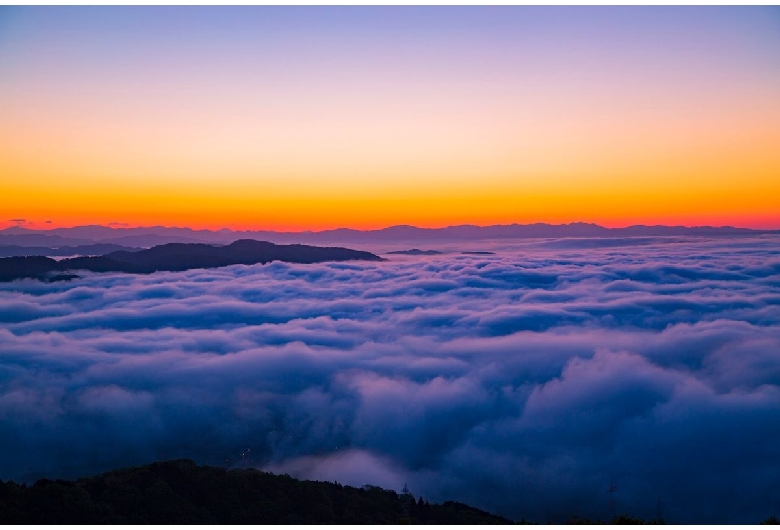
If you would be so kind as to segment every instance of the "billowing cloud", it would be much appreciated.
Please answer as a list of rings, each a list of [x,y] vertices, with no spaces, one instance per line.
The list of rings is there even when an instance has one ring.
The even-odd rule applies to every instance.
[[[496,248],[494,255],[401,256],[382,263],[272,264],[146,275],[92,274],[70,282],[44,283],[28,280],[0,285],[0,468],[3,479],[30,480],[43,476],[72,477],[160,459],[187,457],[202,463],[257,467],[307,478],[400,489],[406,481],[413,492],[431,500],[457,499],[510,517],[560,521],[571,515],[610,517],[608,486],[614,481],[617,511],[653,518],[659,501],[672,522],[756,522],[776,512],[780,475],[780,248],[777,237],[745,239],[650,241],[638,244],[574,246],[546,243]]]

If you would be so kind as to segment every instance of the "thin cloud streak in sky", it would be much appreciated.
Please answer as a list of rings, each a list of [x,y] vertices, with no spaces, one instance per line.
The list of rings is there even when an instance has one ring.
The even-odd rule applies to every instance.
[[[41,476],[73,477],[159,459],[185,457],[212,464],[249,465],[305,477],[399,489],[406,481],[414,493],[432,500],[457,499],[516,518],[559,521],[572,514],[608,518],[607,485],[614,479],[618,511],[653,518],[659,498],[671,522],[757,522],[773,513],[780,473],[780,252],[777,238],[750,239],[692,240],[668,244],[590,249],[506,248],[491,256],[399,257],[384,263],[272,264],[136,276],[118,274],[90,275],[70,283],[17,282],[0,287],[0,479],[31,480]]]

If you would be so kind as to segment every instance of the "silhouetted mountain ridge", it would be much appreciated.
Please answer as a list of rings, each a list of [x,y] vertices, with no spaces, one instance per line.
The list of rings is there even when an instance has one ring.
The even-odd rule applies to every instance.
[[[304,245],[278,245],[264,241],[240,240],[225,246],[217,246],[206,244],[169,243],[138,251],[115,251],[102,256],[87,256],[64,259],[59,261],[43,256],[10,257],[0,259],[0,282],[24,278],[36,278],[50,281],[74,277],[69,271],[84,270],[99,272],[151,273],[158,271],[180,271],[197,268],[210,268],[241,264],[247,265],[280,261],[305,264],[327,261],[339,261],[358,260],[381,261],[380,257],[368,252],[339,247],[320,247]]]
[[[83,226],[45,230],[32,230],[20,227],[12,227],[0,231],[0,245],[41,246],[49,247],[82,245],[96,242],[138,247],[146,247],[174,242],[224,244],[245,238],[269,241],[275,243],[377,243],[431,241],[459,241],[497,239],[604,237],[639,237],[702,236],[711,237],[780,234],[780,230],[760,230],[727,226],[716,227],[708,226],[687,227],[683,226],[637,225],[619,228],[608,228],[592,223],[575,222],[567,224],[554,225],[545,223],[482,226],[470,225],[460,225],[441,228],[422,228],[406,225],[400,225],[374,230],[360,230],[345,228],[320,231],[284,232],[266,231],[200,230],[178,227],[148,227],[116,228],[101,226]]]

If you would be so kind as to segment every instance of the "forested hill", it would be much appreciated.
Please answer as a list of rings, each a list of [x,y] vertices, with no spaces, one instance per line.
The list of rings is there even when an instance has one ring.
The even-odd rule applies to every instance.
[[[525,524],[525,520],[513,521],[458,502],[430,503],[409,493],[399,493],[373,486],[359,488],[333,483],[294,479],[287,475],[277,475],[253,469],[227,469],[196,465],[192,460],[176,460],[123,469],[73,481],[41,479],[31,486],[0,481],[0,525],[13,524],[407,524]],[[645,521],[625,515],[618,515],[608,522],[612,524],[664,524],[663,519]],[[594,521],[569,513],[563,508],[560,521],[570,524],[602,524],[600,520]],[[771,516],[760,524],[779,524],[778,518]]]
[[[295,244],[289,245],[277,245],[269,242],[250,240],[239,240],[225,246],[202,244],[171,243],[135,251],[116,251],[100,256],[87,256],[56,260],[42,256],[23,256],[0,258],[0,281],[10,281],[23,278],[35,278],[47,281],[65,280],[77,277],[72,271],[83,270],[98,272],[150,273],[158,271],[181,271],[198,268],[210,268],[241,264],[247,265],[277,261],[307,264],[329,261],[341,261],[358,260],[381,261],[380,257],[368,252],[339,247],[321,247]]]
[[[93,477],[70,481],[43,479],[28,487],[9,482],[0,484],[0,524],[394,524],[407,522],[425,524],[508,524],[512,521],[460,503],[430,504],[414,497],[375,487],[358,488],[331,483],[300,480],[250,469],[232,470],[197,465],[188,460],[155,463],[141,467],[117,470]]]

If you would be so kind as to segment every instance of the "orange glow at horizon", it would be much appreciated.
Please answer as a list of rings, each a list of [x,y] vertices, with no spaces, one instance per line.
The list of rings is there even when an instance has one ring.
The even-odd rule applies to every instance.
[[[50,219],[56,225],[124,223],[132,225],[172,225],[210,228],[231,227],[263,229],[314,230],[343,227],[376,228],[399,224],[434,227],[458,224],[485,224],[593,222],[607,226],[634,224],[727,224],[780,229],[780,140],[780,103],[768,115],[765,108],[746,113],[744,105],[712,122],[712,117],[659,125],[652,117],[636,117],[630,135],[615,123],[588,134],[586,118],[552,127],[542,116],[528,130],[507,125],[495,130],[484,125],[480,136],[470,139],[472,120],[468,130],[434,119],[421,134],[353,126],[335,135],[326,129],[328,118],[303,130],[293,142],[254,146],[243,139],[271,135],[266,129],[214,131],[206,122],[187,134],[201,138],[190,146],[175,130],[159,131],[151,120],[129,127],[136,118],[127,116],[105,128],[75,119],[40,127],[11,112],[0,128],[0,220],[24,218],[38,226]]]
[[[660,191],[646,191],[641,194],[594,192],[590,194],[501,194],[497,191],[490,195],[432,196],[341,197],[337,198],[270,197],[262,199],[251,197],[140,192],[116,195],[113,191],[69,194],[64,189],[48,193],[37,193],[35,205],[25,207],[26,216],[9,216],[4,226],[15,225],[9,219],[25,219],[23,226],[40,229],[91,224],[134,226],[185,226],[196,229],[214,229],[227,228],[245,230],[314,231],[338,228],[375,229],[401,224],[433,228],[462,224],[486,225],[507,224],[592,222],[607,227],[617,227],[640,224],[735,226],[770,229],[780,226],[776,194],[741,193],[735,189],[702,195],[693,189],[688,195],[670,195]]]

